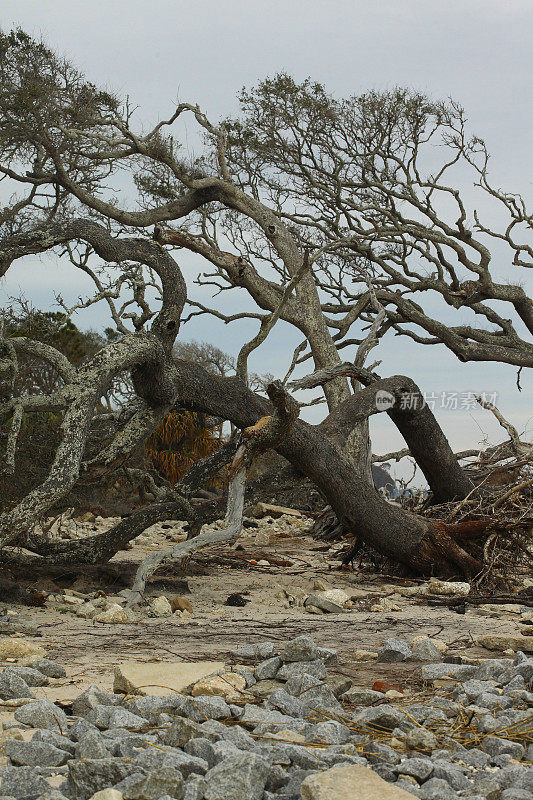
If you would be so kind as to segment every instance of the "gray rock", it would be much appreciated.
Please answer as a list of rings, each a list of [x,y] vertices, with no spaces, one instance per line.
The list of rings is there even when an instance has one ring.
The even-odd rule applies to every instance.
[[[274,656],[260,663],[256,668],[254,672],[254,676],[257,681],[262,680],[267,680],[275,678],[278,671],[282,665],[282,659],[278,656]]]
[[[47,658],[44,658],[31,663],[32,668],[37,670],[43,674],[50,678],[65,678],[67,675],[65,668],[63,666],[52,660]]]
[[[393,707],[383,706],[365,708],[354,714],[353,718],[356,723],[370,726],[379,729],[392,730],[399,727],[402,731],[406,731],[414,726],[405,713],[399,709]]]
[[[437,760],[433,760],[433,777],[443,779],[454,789],[458,791],[467,789],[472,786],[470,782],[465,776],[459,767],[452,762],[439,759]]]
[[[520,760],[525,756],[525,747],[520,743],[511,741],[507,739],[496,736],[486,736],[483,740],[482,747],[491,756],[498,756],[504,754],[510,755],[513,759]]]
[[[271,792],[275,792],[286,785],[289,781],[289,774],[280,764],[273,764],[270,768],[267,779],[266,786],[267,790]]]
[[[350,689],[353,684],[352,680],[342,675],[332,675],[326,677],[325,681],[338,699]]]
[[[427,681],[449,677],[458,680],[466,680],[474,676],[477,670],[476,666],[458,664],[436,663],[434,664],[427,664],[422,666],[421,671],[422,678]]]
[[[292,721],[292,718],[280,712],[268,709],[250,704],[246,704],[244,708],[244,712],[240,720],[241,723],[247,725],[257,725],[261,723],[288,723]]]
[[[292,769],[289,775],[289,782],[284,786],[282,790],[277,793],[277,797],[290,800],[298,800],[302,797],[300,791],[302,782],[310,775],[314,774],[319,770],[315,769],[310,770]]]
[[[358,706],[369,706],[386,700],[383,693],[367,689],[361,689],[354,687],[343,694],[342,700]]]
[[[237,659],[266,659],[270,657],[274,654],[275,644],[274,642],[260,642],[262,643],[248,645],[232,650],[231,655]]]
[[[35,771],[33,767],[6,767],[1,772],[1,790],[3,798],[13,797],[22,800],[35,800],[50,788],[46,780]]]
[[[173,712],[185,717],[196,722],[203,722],[209,719],[220,719],[231,718],[231,709],[225,700],[219,696],[208,696],[202,695],[192,698],[181,695],[177,695],[173,701]]]
[[[291,716],[297,717],[302,715],[304,706],[300,700],[287,692],[283,689],[276,689],[270,696],[267,702],[267,706],[279,711],[284,714]]]
[[[490,692],[495,689],[495,684],[491,681],[486,680],[482,681],[477,679],[471,679],[466,681],[465,681],[457,691],[457,695],[462,691],[470,702],[475,700],[484,692]]]
[[[304,672],[300,675],[293,675],[282,687],[287,692],[295,697],[299,697],[302,694],[310,689],[314,689],[318,686],[326,685],[330,688],[328,683],[324,684],[319,678],[316,678]]]
[[[191,774],[184,783],[182,800],[203,800],[205,791],[205,778],[195,774]]]
[[[218,761],[218,755],[212,742],[203,737],[197,737],[189,740],[184,746],[184,751],[189,754],[202,759],[207,762],[209,768],[212,768]]]
[[[77,759],[104,759],[109,757],[110,753],[105,740],[100,733],[91,731],[81,738],[76,745],[75,755]]]
[[[290,678],[306,674],[311,676],[318,680],[326,679],[327,671],[324,662],[319,659],[311,661],[293,662],[285,664],[278,670],[276,677],[279,680],[289,680]]]
[[[439,778],[430,778],[417,792],[417,796],[423,800],[456,800],[456,792],[449,786],[447,782]]]
[[[87,713],[86,719],[94,724],[98,729],[103,730],[111,728],[132,728],[137,729],[147,727],[151,724],[149,721],[120,707],[106,706],[100,705]]]
[[[518,765],[516,766],[511,766],[502,771],[508,781],[508,785],[504,788],[513,788],[528,791],[533,795],[533,767],[525,769]]]
[[[31,687],[36,687],[49,685],[50,681],[44,674],[37,670],[30,667],[18,666],[7,667],[3,673],[3,676],[12,675],[16,675],[24,680],[27,685]]]
[[[513,788],[509,788],[504,790],[501,794],[500,800],[531,800],[531,793],[525,790],[517,789]]]
[[[510,697],[487,692],[484,692],[476,698],[476,705],[482,708],[491,710],[496,709],[505,709],[511,706],[513,702]]]
[[[68,730],[68,719],[63,710],[49,700],[43,699],[22,706],[16,710],[14,715],[16,720],[32,727],[38,728],[42,728],[64,732]]]
[[[477,768],[481,768],[487,765],[489,761],[489,757],[488,754],[477,748],[473,748],[468,750],[460,755],[460,762]]]
[[[203,737],[206,735],[199,724],[191,721],[183,717],[177,717],[168,729],[160,731],[159,735],[162,742],[173,747],[182,748],[191,739],[197,737]]]
[[[241,753],[240,749],[232,742],[225,740],[220,740],[213,745],[214,760],[216,765],[217,764],[230,757],[232,757]]]
[[[98,733],[98,730],[95,725],[82,718],[76,720],[72,726],[69,731],[69,736],[72,741],[76,742],[78,741],[89,732],[94,732]]]
[[[311,727],[307,736],[308,742],[325,743],[329,745],[344,744],[349,741],[351,734],[350,729],[345,725],[339,722],[333,720],[316,723]]]
[[[267,699],[271,692],[278,688],[285,688],[283,682],[278,680],[266,680],[262,681],[259,681],[250,687],[249,692],[259,699]]]
[[[420,662],[439,663],[442,659],[442,654],[435,644],[429,638],[424,640],[421,640],[412,644],[411,649],[410,660]]]
[[[318,647],[318,658],[324,661],[326,665],[336,664],[338,660],[337,650],[333,648],[322,647]]]
[[[165,709],[167,704],[166,703],[165,698],[153,695],[146,695],[148,696],[136,697],[131,701],[123,705],[127,708],[127,710],[139,716],[150,720],[154,714],[162,713]]]
[[[396,751],[391,747],[383,743],[375,742],[371,742],[363,747],[361,753],[367,760],[372,765],[383,763],[390,765],[395,765],[399,763],[400,757]]]
[[[75,759],[71,759],[68,763],[68,785],[69,793],[81,800],[87,800],[97,791],[114,786],[129,775],[137,771],[135,764],[130,759],[120,758],[107,758],[87,761]]]
[[[377,661],[387,663],[406,661],[410,656],[411,652],[410,646],[405,640],[393,638],[389,638],[379,650]]]
[[[72,711],[75,716],[86,717],[90,712],[96,709],[100,706],[113,706],[118,704],[121,700],[117,696],[103,691],[96,686],[92,685],[75,699],[72,704]]]
[[[234,668],[233,671],[240,675],[245,679],[246,683],[246,688],[250,688],[252,686],[256,683],[256,679],[253,674],[251,670],[245,667],[240,667],[238,668]]]
[[[394,768],[386,764],[380,763],[382,764],[377,764],[372,768],[374,772],[379,775],[382,779],[390,783],[396,783],[397,775]]]
[[[437,738],[433,732],[424,727],[414,727],[407,732],[405,740],[406,744],[410,749],[425,752],[430,752],[436,748],[437,744]]]
[[[0,699],[5,700],[20,698],[32,698],[35,696],[26,682],[18,675],[5,670],[0,676]]]
[[[308,716],[317,711],[338,714],[343,713],[343,708],[327,684],[322,684],[301,692],[299,698],[303,704],[302,711],[302,716]]]
[[[236,745],[239,749],[244,751],[253,750],[257,747],[255,741],[240,725],[235,725],[230,727],[224,726],[224,730],[222,735],[224,739]]]
[[[305,606],[313,606],[327,613],[344,613],[344,606],[337,603],[317,593],[312,593],[305,599]]]
[[[269,772],[269,765],[266,760],[253,753],[245,753],[229,757],[208,772],[205,779],[206,783],[204,794],[205,800],[261,800]]]
[[[479,680],[493,680],[498,681],[506,672],[509,668],[511,664],[510,659],[487,659],[475,669],[475,678]]]
[[[418,758],[408,758],[395,766],[394,771],[399,775],[407,775],[416,779],[419,783],[423,783],[432,775],[434,767],[430,759]]]
[[[180,772],[176,768],[169,766],[165,766],[147,776],[140,774],[136,774],[126,778],[114,787],[123,794],[125,800],[158,800],[166,796],[180,800],[183,792],[183,778]]]
[[[67,763],[68,759],[72,757],[71,753],[59,749],[53,745],[44,742],[34,741],[28,742],[16,740],[9,740],[4,747],[5,753],[14,764],[25,766],[40,766],[53,767],[60,766]]]
[[[44,742],[52,745],[60,750],[64,750],[74,755],[75,746],[74,742],[69,739],[66,735],[59,734],[54,731],[45,729],[38,729],[35,733],[32,739],[33,742]]]
[[[203,775],[208,771],[208,763],[202,759],[184,752],[178,749],[172,749],[164,750],[153,748],[149,748],[139,754],[132,762],[142,769],[150,772],[168,766],[174,767],[180,770],[184,778],[192,773]]]
[[[281,653],[282,662],[290,662],[313,661],[319,658],[319,649],[310,636],[301,635],[285,645]]]

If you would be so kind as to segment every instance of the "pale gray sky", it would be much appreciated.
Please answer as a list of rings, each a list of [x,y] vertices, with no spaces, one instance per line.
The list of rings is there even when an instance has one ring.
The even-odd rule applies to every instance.
[[[130,97],[141,109],[142,118],[151,121],[168,114],[177,98],[199,103],[214,120],[235,112],[237,91],[283,69],[299,80],[311,75],[338,96],[401,85],[425,91],[435,98],[451,97],[465,106],[472,130],[485,139],[492,155],[491,171],[495,184],[531,196],[531,38],[533,31],[533,2],[526,0],[270,0],[151,0],[115,0],[83,2],[73,0],[0,0],[0,18],[3,29],[18,26],[35,35],[42,35],[53,49],[66,56],[94,82]],[[515,369],[504,365],[462,364],[443,348],[423,348],[411,342],[392,338],[381,346],[376,357],[383,359],[382,374],[407,373],[429,392],[498,391],[501,409],[521,430],[530,424],[532,378],[523,375],[521,396],[515,388]],[[57,286],[71,300],[86,289],[75,272],[60,268],[48,257],[28,270],[22,266],[11,270],[0,288],[0,299],[23,292],[38,307],[50,306]],[[494,442],[501,433],[486,411],[436,411],[454,446],[474,446],[486,435]],[[287,343],[298,339],[281,327],[257,353],[252,369],[281,374],[287,366]],[[203,318],[184,330],[186,338],[208,339],[235,353],[247,330],[220,326]],[[401,447],[401,438],[382,415],[373,424],[374,452]],[[103,325],[104,309],[78,320],[82,327]],[[182,266],[190,278],[198,263],[188,261]],[[191,144],[195,137],[191,122]]]

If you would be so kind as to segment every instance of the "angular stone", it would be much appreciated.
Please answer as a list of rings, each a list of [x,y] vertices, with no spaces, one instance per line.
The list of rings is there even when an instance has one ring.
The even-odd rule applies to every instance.
[[[5,670],[5,672],[0,675],[0,698],[3,700],[8,700],[20,698],[34,698],[35,696],[26,682],[23,678],[16,674],[10,673],[9,670]]]
[[[344,605],[328,597],[329,592],[322,592],[320,593],[313,593],[308,596],[305,602],[305,606],[313,606],[327,613],[345,613]],[[346,600],[348,599],[348,595],[346,595]]]
[[[420,662],[437,663],[441,661],[442,657],[441,653],[437,646],[429,639],[417,640],[411,644],[411,649],[410,660]]]
[[[319,659],[316,660],[286,663],[279,670],[276,676],[277,680],[287,680],[292,677],[305,674],[310,675],[317,680],[323,680],[327,675],[327,671],[323,661]]]
[[[283,689],[277,689],[272,693],[268,699],[268,705],[284,714],[297,717],[302,715],[303,706],[301,701],[287,692]]]
[[[417,792],[417,796],[423,800],[456,800],[457,796],[455,792],[446,781],[440,778],[430,778]]]
[[[231,655],[236,658],[251,659],[265,659],[270,657],[274,654],[275,644],[274,642],[262,642],[256,644],[246,645],[231,651]]]
[[[266,680],[262,681],[259,681],[254,685],[250,687],[250,694],[259,699],[266,699],[276,688],[286,688],[286,686],[283,682],[276,680]],[[316,679],[312,679],[316,682]]]
[[[154,617],[167,617],[172,615],[173,609],[168,599],[163,595],[153,599],[149,602],[148,615]]]
[[[393,707],[389,707],[385,706],[371,707],[367,708],[355,713],[353,716],[355,722],[364,724],[378,729],[391,730],[398,728],[404,731],[409,730],[414,725],[404,712]]]
[[[205,800],[261,800],[269,772],[269,763],[261,757],[253,753],[243,753],[238,755],[228,757],[212,769],[207,772],[205,779],[205,789],[204,794]]]
[[[92,759],[102,759],[107,758],[111,755],[102,735],[96,732],[89,732],[79,740],[76,745],[75,754],[76,758],[85,760]]]
[[[123,800],[123,796],[121,792],[113,788],[109,788],[96,792],[89,800]]]
[[[246,679],[234,672],[224,672],[219,675],[201,679],[192,688],[192,696],[221,696],[228,702],[234,702],[242,699],[243,693],[246,688]]]
[[[409,644],[403,639],[389,638],[378,652],[378,661],[386,663],[399,662],[407,660],[410,657],[411,651]]]
[[[414,777],[417,781],[421,783],[427,780],[432,773],[434,768],[431,760],[420,758],[408,758],[396,765],[395,770],[398,775],[408,775]]]
[[[473,677],[476,673],[477,667],[470,665],[443,663],[422,665],[421,672],[422,678],[427,681],[431,681],[446,678],[450,678],[456,680],[466,680]]]
[[[282,662],[292,662],[313,661],[317,659],[319,655],[319,649],[310,636],[301,635],[285,645],[281,653]]]
[[[487,649],[492,650],[504,651],[510,649],[516,651],[533,652],[533,637],[520,635],[501,635],[491,634],[478,637],[476,640],[476,644]]]
[[[358,706],[369,706],[384,700],[384,696],[383,693],[367,689],[361,689],[354,687],[343,694],[342,700]]]
[[[375,771],[363,766],[351,765],[338,765],[326,771],[310,775],[303,780],[300,788],[302,800],[413,800],[413,795],[388,783],[377,775]]]
[[[68,719],[63,710],[47,699],[44,699],[24,705],[15,711],[15,719],[18,721],[36,728],[43,728],[53,730],[57,730],[61,733],[68,730]]]
[[[0,637],[0,662],[12,658],[18,660],[32,657],[37,658],[43,658],[46,654],[46,650],[42,647],[31,642],[23,638]]]
[[[165,696],[172,692],[185,692],[201,679],[222,673],[227,668],[223,662],[206,661],[192,662],[164,662],[142,663],[133,661],[120,664],[115,668],[113,690],[118,693]]]
[[[104,759],[96,759],[88,761],[73,759],[68,762],[68,784],[70,793],[75,797],[87,800],[96,792],[114,786],[137,770],[135,765],[129,758],[108,758]]]
[[[282,665],[282,661],[280,657],[274,656],[258,664],[254,672],[254,676],[257,681],[262,680],[267,680],[275,678],[278,671]]]
[[[200,737],[205,735],[200,725],[183,717],[177,717],[172,723],[170,727],[160,731],[159,735],[162,742],[173,747],[182,748],[191,738]]]
[[[360,754],[365,757],[370,764],[384,764],[394,765],[399,763],[400,757],[396,751],[391,747],[383,743],[375,742],[371,742],[364,746]]]
[[[483,749],[492,757],[504,754],[508,754],[514,759],[519,760],[523,758],[525,754],[525,747],[518,742],[514,742],[504,738],[496,736],[486,736],[483,740],[482,745]]]
[[[352,687],[353,683],[351,679],[341,675],[332,675],[326,677],[325,681],[338,699],[348,691]]]
[[[29,742],[12,740],[6,744],[5,752],[14,764],[26,766],[56,767],[67,763],[68,759],[72,757],[70,753],[59,749],[52,745],[44,742],[34,741]]]
[[[172,751],[163,751],[160,749],[150,748],[140,753],[135,759],[134,762],[141,771],[152,772],[168,766],[179,769],[185,779],[192,773],[203,775],[208,771],[208,764],[205,760],[181,751],[177,749]]]
[[[244,712],[239,721],[241,724],[248,725],[258,725],[262,723],[290,723],[292,718],[277,711],[273,711],[262,707],[249,704],[246,704],[244,708]]]
[[[89,712],[86,717],[88,721],[93,723],[96,727],[102,730],[113,728],[132,728],[137,729],[147,727],[150,725],[149,721],[120,707],[106,706],[98,706],[97,708]]]
[[[261,502],[258,502],[253,511],[253,516],[257,518],[261,518],[265,516],[270,516],[274,518],[284,515],[292,516],[301,518],[303,516],[301,512],[295,509],[279,506]]]
[[[20,666],[12,666],[14,667],[9,667],[3,672],[3,676],[10,675],[16,675],[23,679],[29,687],[37,687],[49,685],[50,681],[43,673],[30,667]]]
[[[9,767],[4,768],[0,773],[0,796],[7,798],[16,798],[19,800],[36,800],[50,788],[46,780],[31,767]]]
[[[437,747],[437,736],[425,727],[415,727],[407,732],[405,741],[409,749],[425,752],[430,752]]]

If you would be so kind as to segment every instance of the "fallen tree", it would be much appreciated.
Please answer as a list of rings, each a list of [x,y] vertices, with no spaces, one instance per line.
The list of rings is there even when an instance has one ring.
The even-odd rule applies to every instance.
[[[99,300],[107,304],[117,335],[80,364],[74,364],[53,346],[22,337],[0,334],[0,423],[5,429],[4,459],[9,472],[16,468],[17,442],[24,417],[39,412],[52,412],[61,418],[56,452],[47,477],[0,517],[0,551],[20,545],[55,564],[75,556],[92,564],[107,559],[154,522],[179,516],[190,520],[193,531],[187,553],[202,544],[201,524],[215,512],[192,501],[194,494],[234,453],[231,444],[196,467],[174,488],[154,480],[154,475],[138,468],[129,472],[155,501],[104,534],[76,543],[54,542],[35,527],[83,475],[103,480],[141,444],[174,407],[209,414],[244,431],[280,409],[248,386],[248,358],[281,319],[299,330],[305,338],[291,359],[284,386],[297,365],[311,358],[314,370],[299,387],[320,386],[329,414],[318,426],[295,420],[268,443],[318,487],[346,532],[417,572],[450,571],[471,575],[483,567],[462,545],[465,528],[421,516],[386,502],[371,484],[368,417],[385,411],[396,424],[438,502],[467,497],[473,488],[416,384],[407,376],[382,377],[364,368],[365,358],[389,329],[424,342],[443,342],[462,359],[501,360],[522,367],[532,364],[532,349],[488,303],[507,301],[527,325],[531,303],[520,286],[503,287],[490,279],[488,250],[465,229],[463,213],[454,227],[437,217],[430,200],[435,193],[451,194],[461,210],[465,209],[457,193],[436,180],[412,182],[413,158],[402,169],[401,152],[418,152],[427,126],[444,124],[443,136],[463,126],[462,116],[407,94],[371,104],[370,148],[354,175],[343,175],[334,198],[325,165],[298,165],[311,207],[321,192],[326,202],[317,226],[307,210],[295,216],[284,203],[272,159],[272,140],[267,145],[263,191],[257,184],[259,139],[246,151],[246,131],[234,125],[215,127],[197,107],[180,103],[172,116],[143,135],[132,128],[130,111],[109,93],[100,91],[43,46],[21,32],[1,37],[0,132],[0,173],[18,193],[1,211],[0,276],[18,259],[50,251],[66,258],[94,282],[95,295],[64,309],[67,317]],[[180,268],[168,247],[184,248],[213,264],[216,273],[201,277],[220,290],[222,284],[243,289],[262,311],[230,315],[189,302],[200,313],[212,312],[225,322],[244,318],[258,321],[259,331],[238,353],[235,378],[212,375],[193,363],[173,358],[173,348],[184,317],[187,290]],[[452,329],[425,315],[408,294],[435,289],[454,307],[466,306],[496,326],[495,332],[460,325]],[[132,398],[110,413],[111,434],[97,452],[87,453],[87,441],[96,424],[99,401],[121,375],[131,380]],[[185,114],[191,112],[211,145],[205,156],[191,165],[178,155],[179,147],[166,131]],[[14,392],[20,353],[44,360],[57,375],[57,384],[49,394]],[[372,155],[378,109],[390,109],[394,99],[391,133],[409,139],[385,154],[391,169],[383,186]],[[515,220],[505,239],[521,267],[531,250],[511,237],[530,220],[520,202],[500,193],[497,198]],[[123,168],[133,170],[141,206],[128,211],[108,187]],[[411,260],[422,255],[437,270],[435,279],[412,273]],[[325,132],[317,115],[317,143],[322,148],[336,117],[324,113]],[[416,224],[399,213],[404,200],[427,219]],[[469,164],[475,159],[473,149],[460,139],[452,145]],[[480,276],[477,289],[458,279],[459,267]],[[338,351],[349,344],[357,346],[353,363],[343,364]],[[235,253],[221,248],[217,233],[221,226]],[[345,338],[355,323],[362,327],[356,338]],[[343,278],[355,283],[358,291],[348,293]],[[481,174],[484,189],[491,194],[484,165]],[[429,340],[414,331],[416,324],[431,335]],[[424,112],[413,128],[412,110]],[[162,226],[169,222],[182,224],[179,230]],[[498,238],[478,222],[480,232]],[[275,272],[268,276],[259,268],[266,265]]]

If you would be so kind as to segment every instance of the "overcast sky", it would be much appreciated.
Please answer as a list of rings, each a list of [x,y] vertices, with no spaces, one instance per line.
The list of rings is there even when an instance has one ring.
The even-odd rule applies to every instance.
[[[497,185],[531,196],[531,39],[533,31],[533,2],[526,0],[277,0],[151,0],[106,0],[16,0],[0,0],[2,28],[20,27],[35,35],[42,35],[52,48],[68,57],[93,82],[126,96],[142,108],[142,119],[154,120],[167,115],[177,99],[198,102],[213,120],[235,112],[237,91],[283,69],[299,80],[311,75],[338,96],[400,85],[415,88],[442,100],[451,97],[465,106],[472,130],[485,139],[492,156],[491,173]],[[383,359],[382,374],[407,373],[429,392],[498,391],[501,410],[521,429],[530,428],[532,379],[524,376],[520,395],[515,386],[516,369],[503,365],[475,364],[463,365],[443,348],[424,348],[406,340],[390,339],[381,346],[376,357]],[[66,271],[47,258],[34,269],[12,268],[0,288],[0,301],[21,291],[38,307],[50,306],[59,282],[62,293],[72,300],[87,288],[73,271]],[[492,441],[500,439],[500,431],[486,412],[459,409],[454,411],[435,410],[454,447],[474,446],[486,436]],[[296,344],[299,338],[281,327],[262,347],[251,366],[261,372],[283,373],[287,364],[287,342]],[[245,331],[216,325],[203,319],[183,331],[186,338],[210,339],[228,351],[236,353]],[[401,447],[401,439],[387,419],[373,421],[374,453]],[[106,313],[102,310],[77,321],[82,327],[103,325]],[[184,268],[189,278],[199,266],[188,261]]]

